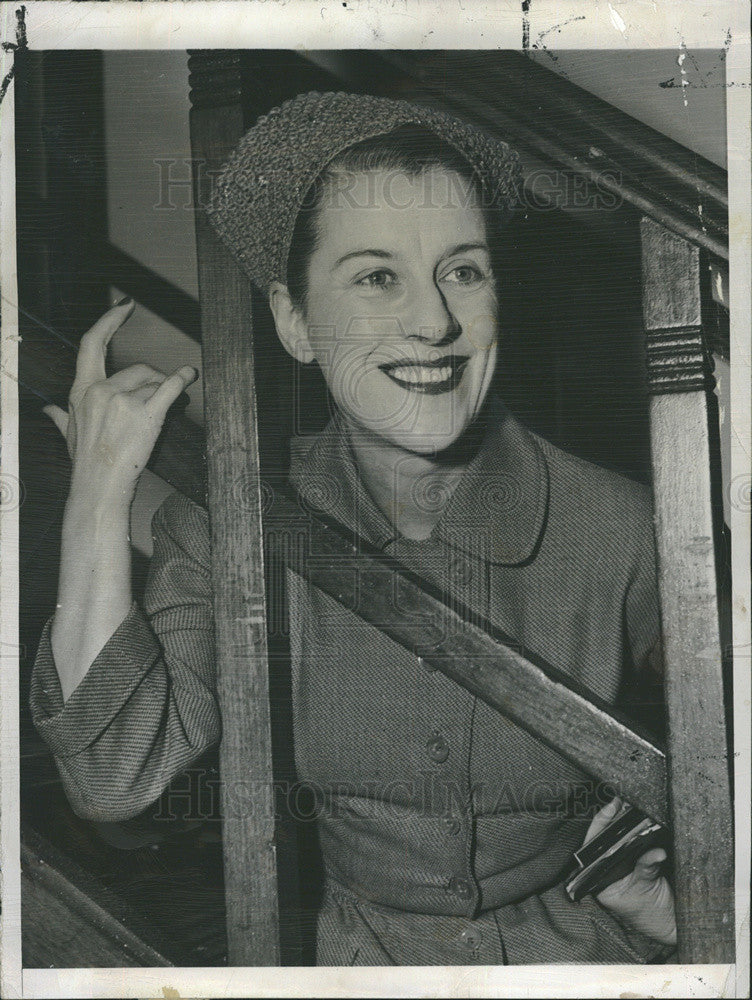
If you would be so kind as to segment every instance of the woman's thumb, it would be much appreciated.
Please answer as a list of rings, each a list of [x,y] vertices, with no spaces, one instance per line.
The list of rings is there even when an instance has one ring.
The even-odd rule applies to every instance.
[[[56,405],[49,405],[44,407],[42,412],[50,418],[56,426],[65,439],[67,436],[67,431],[69,419],[69,414]]]
[[[598,811],[593,818],[586,834],[584,842],[586,844],[605,829],[614,819],[622,807],[622,802],[620,798],[616,796]]]

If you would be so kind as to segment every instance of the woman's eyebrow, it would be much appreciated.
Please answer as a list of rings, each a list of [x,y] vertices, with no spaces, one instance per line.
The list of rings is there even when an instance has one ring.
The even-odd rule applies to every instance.
[[[390,259],[393,255],[388,251],[381,249],[366,248],[351,251],[340,257],[334,264],[332,270],[333,270],[349,259],[359,256],[374,256],[383,259]]]
[[[456,254],[466,252],[472,250],[482,250],[490,253],[490,249],[488,243],[470,242],[459,244],[449,249],[442,255],[442,259],[453,256]]]
[[[393,257],[392,253],[383,249],[365,248],[356,250],[350,251],[336,260],[332,268],[334,270],[349,259],[360,256],[373,256],[382,259],[389,259]],[[459,244],[450,248],[442,254],[441,259],[443,260],[456,254],[466,252],[470,250],[482,250],[490,253],[490,249],[487,243],[470,242]]]

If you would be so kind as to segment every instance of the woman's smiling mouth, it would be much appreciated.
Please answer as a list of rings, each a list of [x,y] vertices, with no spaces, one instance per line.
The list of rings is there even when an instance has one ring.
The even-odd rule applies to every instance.
[[[453,390],[460,382],[469,357],[446,356],[430,362],[397,361],[378,366],[393,382],[410,391],[426,394],[437,394]]]

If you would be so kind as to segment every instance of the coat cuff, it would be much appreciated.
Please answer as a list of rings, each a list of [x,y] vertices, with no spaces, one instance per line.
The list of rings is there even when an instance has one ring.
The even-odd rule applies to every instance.
[[[134,600],[126,616],[97,656],[86,674],[69,698],[64,702],[50,639],[53,618],[44,625],[31,678],[30,707],[35,726],[56,757],[66,758],[77,754],[93,743],[110,724],[161,654],[160,646],[142,609]]]

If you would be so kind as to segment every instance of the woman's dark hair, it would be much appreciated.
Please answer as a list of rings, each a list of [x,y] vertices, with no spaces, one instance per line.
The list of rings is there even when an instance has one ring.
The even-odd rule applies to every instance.
[[[377,170],[394,170],[415,178],[435,166],[457,173],[471,184],[471,190],[482,210],[495,273],[499,273],[500,255],[506,229],[497,210],[485,204],[480,181],[473,167],[457,149],[428,129],[412,125],[405,125],[384,134],[356,143],[335,156],[321,172],[306,193],[294,227],[287,264],[287,287],[293,304],[304,312],[307,304],[307,282],[308,264],[319,240],[318,219],[324,193],[338,176]]]

